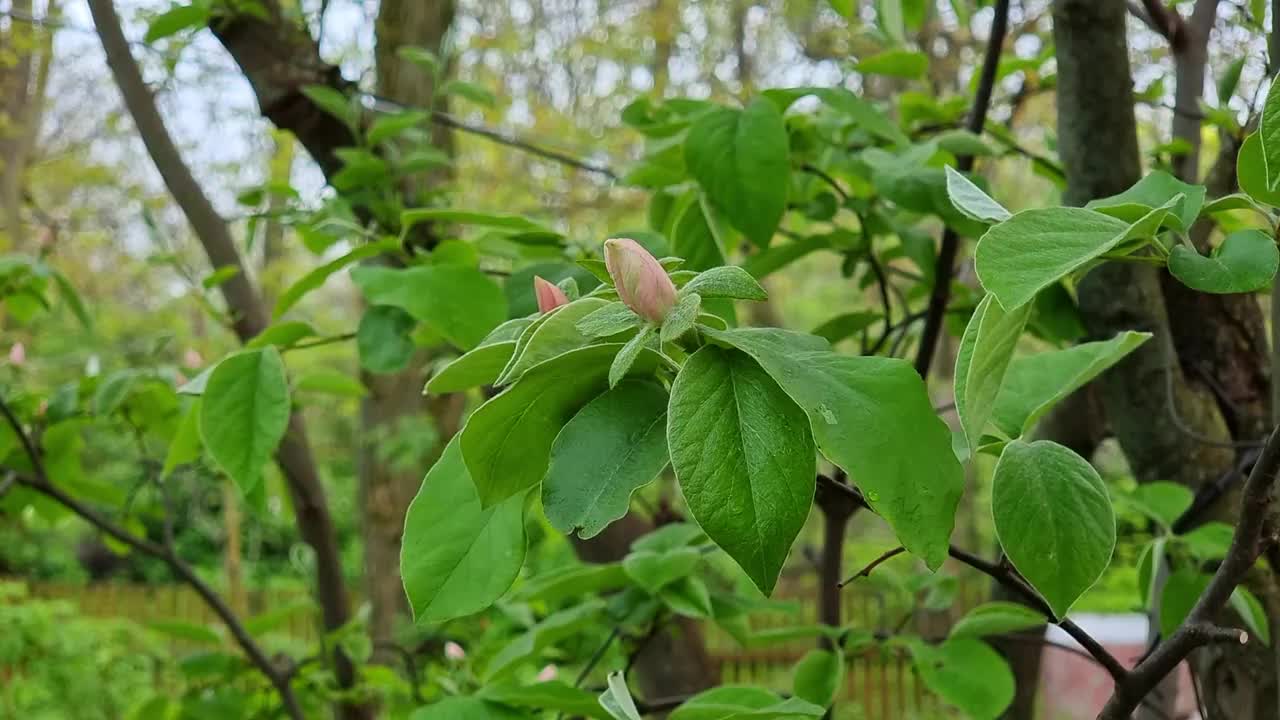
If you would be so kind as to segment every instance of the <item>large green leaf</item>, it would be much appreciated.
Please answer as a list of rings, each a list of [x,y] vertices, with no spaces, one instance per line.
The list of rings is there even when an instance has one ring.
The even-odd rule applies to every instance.
[[[504,705],[534,710],[555,711],[574,717],[589,717],[598,720],[609,720],[610,716],[599,704],[595,695],[587,691],[555,680],[528,685],[519,685],[512,682],[502,682],[485,685],[479,692],[479,697]]]
[[[1085,206],[1131,223],[1136,222],[1153,210],[1162,206],[1181,195],[1181,199],[1176,201],[1172,207],[1172,224],[1176,229],[1186,230],[1194,223],[1204,203],[1206,192],[1205,186],[1189,184],[1162,170],[1156,170],[1145,176],[1131,187],[1119,194],[1091,201]]]
[[[672,464],[693,517],[712,540],[729,554],[765,594],[771,593],[792,544],[808,516],[815,488],[815,459],[813,441],[803,412],[747,354],[707,345],[688,359],[673,384],[669,408],[668,434]]]
[[[759,247],[768,245],[786,209],[790,170],[788,134],[781,113],[775,104],[763,98],[757,98],[744,109],[717,108],[698,117],[689,130],[685,142],[686,165],[716,208],[723,212],[732,224]]]
[[[476,488],[463,461],[456,435],[426,476],[407,512],[401,551],[401,575],[417,624],[436,623],[476,613],[488,607],[510,588],[522,566],[525,554],[524,495],[516,495],[497,505],[482,510]]]
[[[1267,189],[1274,191],[1280,186],[1280,83],[1272,80],[1263,108],[1259,129],[1257,133]]]
[[[1223,294],[1253,292],[1268,287],[1280,266],[1280,255],[1273,237],[1259,230],[1249,229],[1231,233],[1209,257],[1202,256],[1193,248],[1180,244],[1172,249],[1168,263],[1169,272],[1186,286],[1202,292]]]
[[[793,692],[796,697],[817,705],[826,707],[833,703],[841,688],[844,677],[844,660],[843,653],[836,653],[829,650],[817,649],[808,652],[795,667],[793,681]]]
[[[559,432],[551,449],[548,471],[542,483],[543,507],[548,521],[558,530],[567,534],[577,533],[584,539],[593,537],[628,512],[632,493],[656,478],[668,462],[666,431],[667,392],[653,381],[624,381],[589,402]]]
[[[685,702],[669,716],[670,720],[792,720],[821,717],[826,709],[799,698],[783,700],[773,693],[758,686],[725,685],[702,692]]]
[[[433,394],[456,392],[471,388],[494,383],[515,352],[518,337],[533,321],[528,318],[517,318],[508,321],[494,329],[478,346],[447,365],[431,377],[426,386],[426,392]]]
[[[409,715],[408,720],[525,720],[525,716],[518,711],[478,697],[451,697],[432,704],[418,708]]]
[[[821,338],[777,329],[744,329],[717,331],[703,328],[704,335],[733,346],[751,355],[806,413],[819,450],[833,462],[846,470],[874,510],[889,522],[902,544],[936,570],[947,556],[955,512],[964,486],[962,469],[952,449],[950,429],[935,415],[925,384],[909,363],[893,358],[844,356],[834,353]]]
[[[921,641],[912,643],[911,648],[916,669],[926,686],[948,703],[958,708],[974,720],[993,720],[1001,715],[1013,700],[1015,688],[1014,678],[1007,662],[986,643],[972,638],[956,638],[934,647]]]
[[[1036,422],[1056,404],[1122,359],[1149,339],[1152,334],[1126,331],[1109,340],[1086,343],[1062,350],[1049,351],[1016,358],[1009,365],[992,414],[993,423],[1010,438],[1016,438],[1028,432]]]
[[[958,352],[954,376],[955,406],[972,455],[978,446],[987,423],[993,412],[1005,373],[1033,307],[1033,303],[1026,303],[1007,313],[990,293],[981,300],[962,337]]]
[[[1240,189],[1257,202],[1274,207],[1280,207],[1280,190],[1269,186],[1259,133],[1253,133],[1247,137],[1241,146],[1237,159],[1237,177]]]
[[[586,297],[556,308],[543,316],[540,321],[529,325],[518,341],[511,358],[496,381],[500,384],[510,384],[535,365],[573,349],[588,345],[594,339],[583,334],[576,325],[579,321],[596,311],[609,305],[608,301],[593,297]]]
[[[953,638],[961,638],[965,637],[978,638],[1008,633],[1043,626],[1047,619],[1037,611],[1017,603],[996,601],[977,606],[964,615],[952,628],[948,637]]]
[[[401,307],[415,318],[433,328],[453,344],[466,350],[476,346],[489,332],[506,319],[507,304],[501,288],[477,269],[455,265],[428,265],[402,269],[379,267],[362,267],[352,270],[351,276],[371,304]]]
[[[367,309],[361,318],[357,331],[357,349],[361,367],[374,373],[390,373],[405,369],[412,358],[416,348],[410,336],[417,324],[416,320],[401,308],[388,305],[376,305]]]
[[[249,492],[261,480],[262,466],[267,462],[285,434],[290,417],[290,398],[285,368],[278,352],[273,346],[261,349],[246,351],[230,356],[219,363],[209,376],[200,405],[200,435],[209,454],[243,492]]]
[[[492,506],[540,482],[547,470],[551,448],[559,431],[586,403],[606,389],[609,366],[621,346],[613,343],[571,350],[528,370],[518,382],[477,409],[470,417],[461,434],[461,449],[484,506]],[[658,359],[654,353],[644,352],[632,368],[638,373],[652,370]]]
[[[1019,212],[1006,221],[991,227],[979,241],[975,256],[975,269],[982,284],[1007,309],[1015,308],[1033,299],[1038,291],[1079,269],[1128,240],[1153,236],[1176,200],[1154,210],[1132,224],[1097,211],[1071,207],[1035,209]]]
[[[1066,447],[1050,441],[1014,441],[1006,446],[996,466],[992,482],[992,509],[996,532],[1002,548],[1014,566],[1044,598],[1058,618],[1064,617],[1074,602],[1095,583],[1110,562],[1116,539],[1115,518],[1106,488],[1097,472],[1088,462]]]

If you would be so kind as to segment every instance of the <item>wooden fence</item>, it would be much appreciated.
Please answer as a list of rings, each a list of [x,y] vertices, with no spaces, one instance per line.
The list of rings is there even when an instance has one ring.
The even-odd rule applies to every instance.
[[[842,720],[927,720],[954,716],[924,689],[903,653],[885,651],[876,646],[848,659],[844,686],[847,708],[836,716]],[[73,601],[86,616],[126,618],[148,626],[174,621],[220,628],[215,616],[189,587],[107,583],[80,585],[27,582],[29,597]],[[885,595],[866,585],[848,587],[842,594],[843,617],[854,627],[875,633],[912,632],[927,637],[943,637],[960,614],[986,600],[987,586],[979,577],[963,577],[956,585],[954,601],[945,609],[937,611],[886,602]],[[782,690],[789,689],[792,666],[814,643],[809,637],[758,647],[744,647],[723,630],[708,623],[707,643],[713,659],[719,664],[722,683],[756,683]],[[272,630],[299,643],[315,643],[319,632],[318,619],[304,591],[283,589],[248,592],[246,600],[246,617],[262,617],[273,613]],[[787,604],[787,608],[752,615],[752,627],[755,631],[817,623],[813,576],[805,578],[784,578],[775,597]],[[174,639],[175,650],[183,650],[182,640]]]

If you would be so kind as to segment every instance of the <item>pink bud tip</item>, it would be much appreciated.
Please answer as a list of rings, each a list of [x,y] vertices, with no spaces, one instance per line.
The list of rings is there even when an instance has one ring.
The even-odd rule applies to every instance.
[[[558,670],[555,664],[548,664],[539,672],[536,678],[539,682],[548,682],[554,680],[557,676]]]
[[[444,653],[447,659],[454,661],[460,661],[466,658],[466,654],[463,648],[458,644],[452,641],[445,642]]]
[[[26,362],[26,353],[24,343],[18,342],[11,347],[8,356],[9,362],[16,366],[23,366]]]
[[[546,313],[555,308],[569,303],[569,299],[561,288],[539,276],[534,277],[534,289],[540,313]]]
[[[203,360],[201,354],[196,350],[192,348],[185,349],[183,356],[183,365],[189,369],[195,369],[200,368],[203,364]]]
[[[606,241],[604,252],[606,266],[621,300],[625,305],[645,319],[660,324],[677,302],[676,288],[658,260],[636,241],[625,238],[614,238]]]

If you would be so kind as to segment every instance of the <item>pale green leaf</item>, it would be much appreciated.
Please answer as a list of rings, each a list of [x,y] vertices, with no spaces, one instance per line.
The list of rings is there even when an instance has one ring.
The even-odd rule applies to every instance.
[[[1255,292],[1269,286],[1280,265],[1280,253],[1273,238],[1268,234],[1258,230],[1249,229],[1230,233],[1209,257],[1202,256],[1194,249],[1182,244],[1176,245],[1171,251],[1168,263],[1169,272],[1183,284],[1201,292],[1222,294]]]
[[[1027,303],[1007,313],[991,295],[986,295],[980,302],[963,334],[958,351],[954,377],[955,406],[972,455],[976,450],[988,421],[993,413],[1004,376],[1020,337],[1030,315],[1033,304]]]
[[[948,638],[978,638],[1015,632],[1045,626],[1046,618],[1037,611],[1018,603],[996,601],[982,604],[967,612],[952,628]]]
[[[953,205],[960,213],[976,221],[988,223],[999,223],[1012,218],[1012,214],[961,173],[948,166],[945,168],[948,195]]]
[[[283,437],[289,422],[290,410],[289,388],[284,365],[278,352],[274,347],[239,352],[221,361],[209,376],[200,405],[200,433],[205,448],[213,459],[244,493],[251,491],[261,479],[262,468],[268,461]]]

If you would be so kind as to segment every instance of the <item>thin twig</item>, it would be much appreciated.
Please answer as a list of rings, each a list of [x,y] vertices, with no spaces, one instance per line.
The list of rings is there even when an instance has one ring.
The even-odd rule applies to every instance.
[[[859,578],[868,577],[880,565],[892,558],[907,551],[904,546],[899,546],[883,553],[868,564],[859,571],[845,580],[838,584],[842,588]]]
[[[959,234],[949,227],[944,232],[938,256],[935,263],[934,284],[930,297],[925,323],[916,355],[915,368],[921,377],[927,378],[943,325],[945,311],[950,297],[950,287],[959,244]],[[975,134],[983,133],[996,79],[997,71],[1007,29],[1010,0],[997,0],[974,103],[967,124],[968,130]],[[957,159],[957,169],[963,173],[972,170],[974,157],[966,154]]]
[[[847,202],[850,197],[846,191],[841,187],[834,177],[814,165],[810,163],[804,163],[801,167],[802,171],[813,175],[821,179],[833,189],[840,197],[842,201]]]

